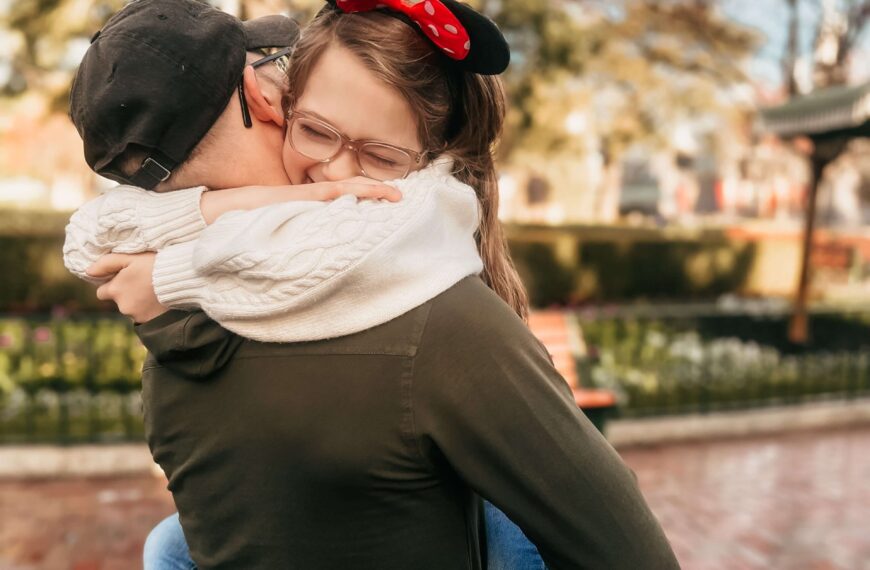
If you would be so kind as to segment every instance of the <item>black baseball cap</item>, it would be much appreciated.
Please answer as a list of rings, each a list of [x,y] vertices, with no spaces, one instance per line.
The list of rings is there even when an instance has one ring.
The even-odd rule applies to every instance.
[[[292,46],[298,38],[300,28],[292,19],[277,15],[244,21],[197,0],[135,0],[117,13],[95,34],[75,76],[70,95],[70,116],[84,142],[85,160],[95,172],[117,181],[151,189],[168,178],[174,168],[183,163],[224,110],[242,78],[247,51]],[[131,147],[143,149],[147,154],[138,172],[126,177],[112,161]]]

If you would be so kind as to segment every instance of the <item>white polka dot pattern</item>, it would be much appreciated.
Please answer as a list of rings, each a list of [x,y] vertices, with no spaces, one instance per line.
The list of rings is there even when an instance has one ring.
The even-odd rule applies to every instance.
[[[337,6],[346,13],[361,12],[384,8],[397,11],[409,17],[433,43],[452,59],[463,60],[468,56],[470,49],[470,39],[467,31],[455,15],[439,0],[420,0],[416,1],[398,0],[337,0]]]

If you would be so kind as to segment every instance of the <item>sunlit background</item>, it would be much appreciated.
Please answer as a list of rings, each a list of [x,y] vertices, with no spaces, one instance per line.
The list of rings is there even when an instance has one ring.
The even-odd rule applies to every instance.
[[[584,407],[635,471],[685,568],[860,569],[870,561],[870,399],[870,3],[866,0],[481,0],[472,3],[500,24],[512,48],[512,65],[504,77],[510,98],[508,128],[498,150],[500,209],[511,251],[536,308],[530,322]],[[138,375],[144,354],[129,324],[62,268],[63,227],[74,209],[114,185],[86,168],[80,141],[66,113],[70,81],[91,37],[124,0],[0,0],[0,448],[0,569],[136,568],[147,529],[174,509],[161,474],[152,472],[142,433]],[[210,3],[243,18],[281,12],[306,22],[322,3],[311,0],[215,0]]]

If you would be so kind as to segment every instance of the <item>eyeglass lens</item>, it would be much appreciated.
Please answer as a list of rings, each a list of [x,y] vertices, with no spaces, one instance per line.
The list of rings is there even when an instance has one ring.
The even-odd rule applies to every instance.
[[[343,142],[340,134],[320,122],[303,117],[294,117],[289,134],[292,145],[298,152],[312,159],[326,161],[336,156],[342,149]],[[402,150],[374,142],[366,142],[356,146],[356,152],[360,167],[368,177],[380,180],[388,180],[402,178],[409,172],[413,159]]]

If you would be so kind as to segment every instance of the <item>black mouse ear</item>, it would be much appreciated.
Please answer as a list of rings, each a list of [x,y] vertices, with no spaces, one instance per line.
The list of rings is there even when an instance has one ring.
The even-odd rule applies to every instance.
[[[510,61],[510,51],[506,39],[497,26],[492,20],[463,3],[453,0],[440,0],[444,5],[456,16],[465,28],[470,38],[470,49],[466,58],[455,63],[466,71],[486,75],[497,75],[506,70]]]

